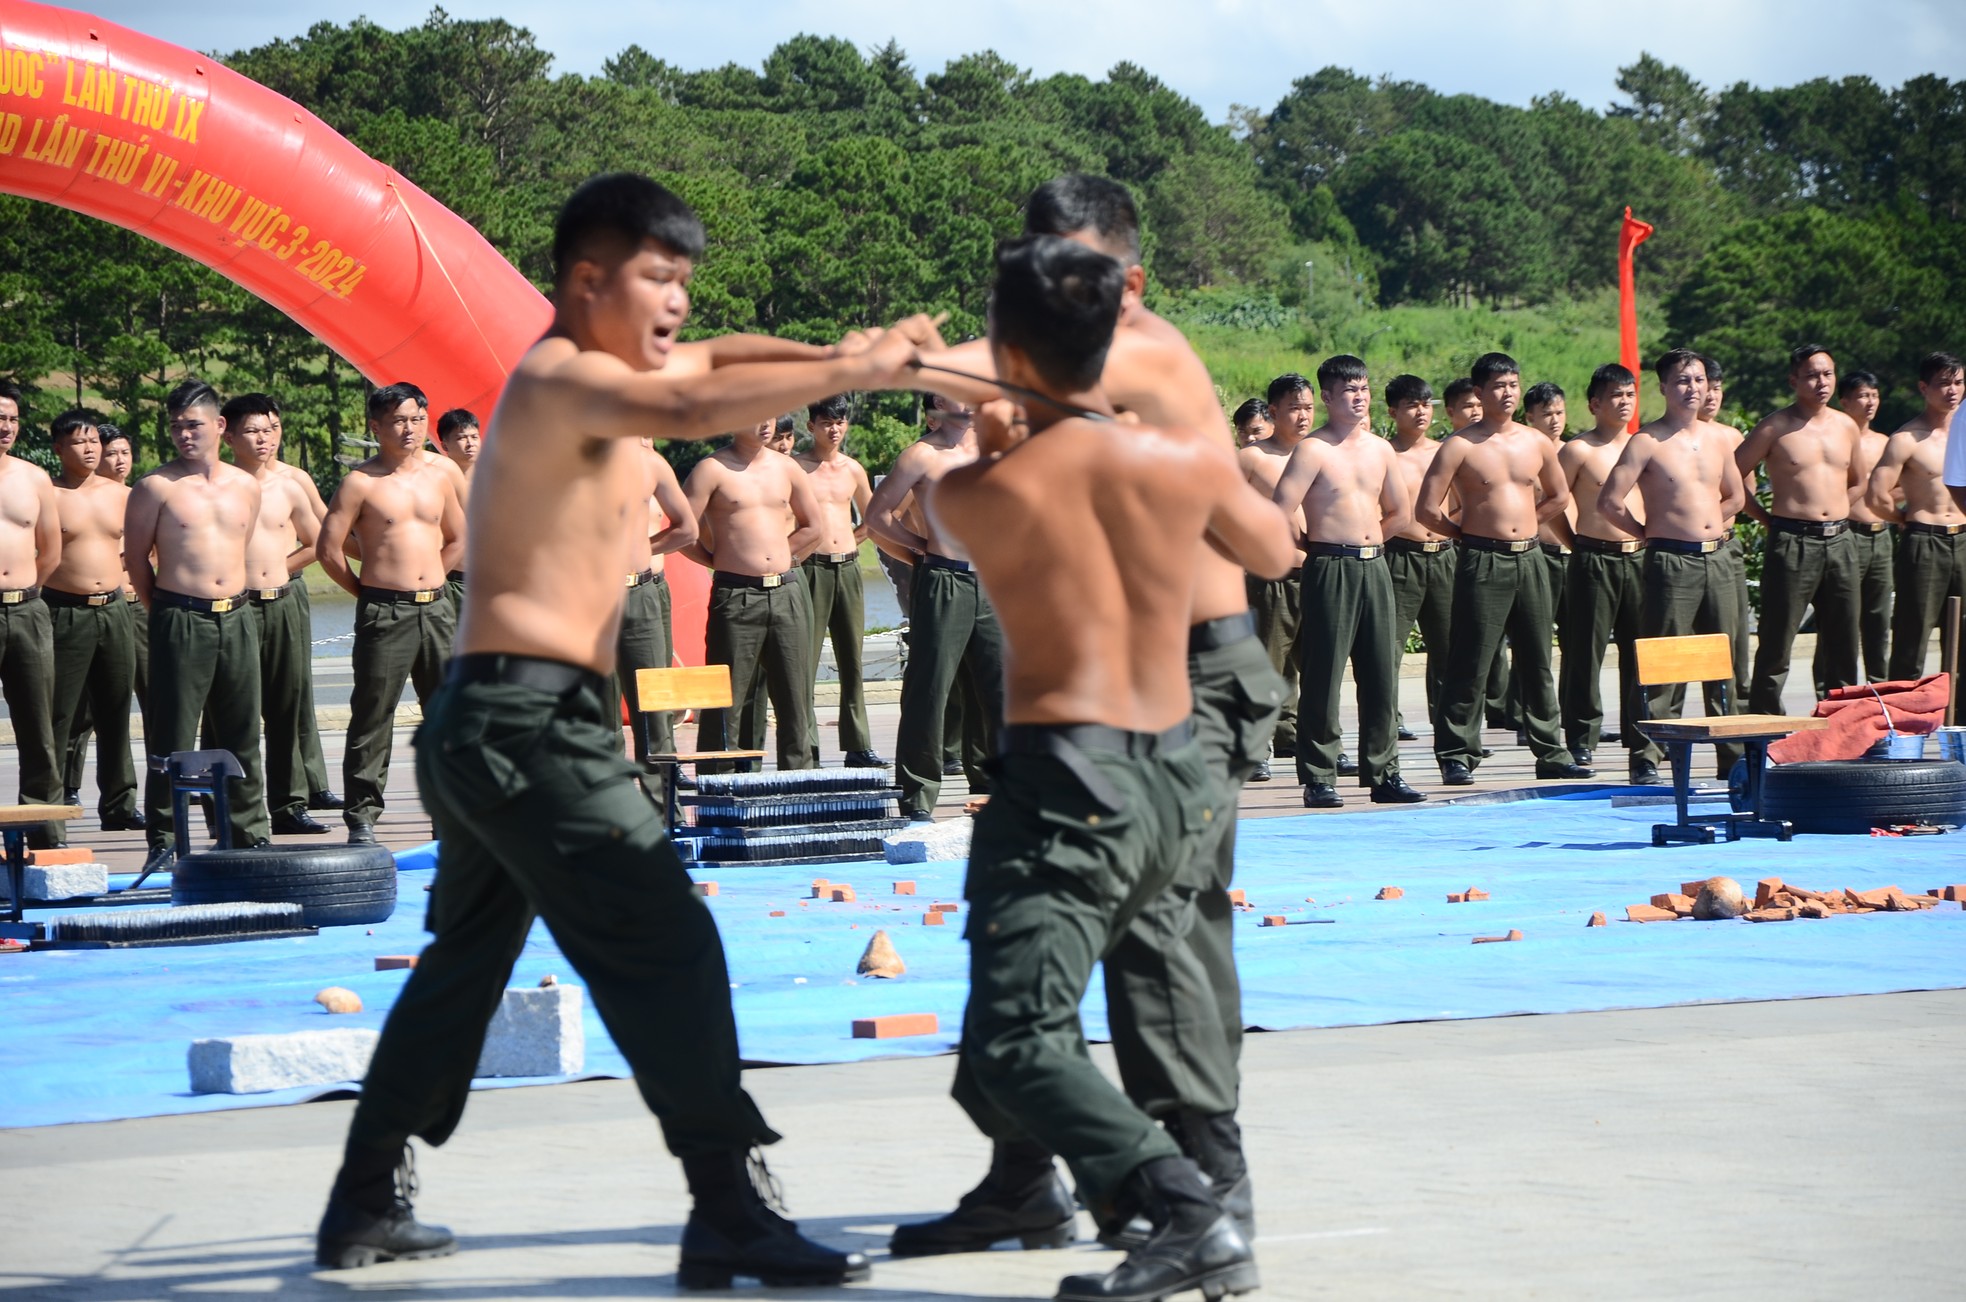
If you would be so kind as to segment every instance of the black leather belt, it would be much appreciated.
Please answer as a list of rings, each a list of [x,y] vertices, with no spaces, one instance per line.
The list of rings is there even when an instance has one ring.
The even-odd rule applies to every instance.
[[[627,575],[625,579],[625,587],[629,589],[637,588],[657,581],[663,576],[651,567],[638,573]]]
[[[447,681],[459,684],[481,684],[492,683],[519,686],[553,695],[564,695],[577,688],[590,688],[598,692],[605,692],[606,681],[599,675],[583,667],[545,658],[503,654],[477,653],[452,658],[447,671]]]
[[[920,563],[928,567],[966,573],[972,572],[973,566],[969,562],[948,557],[933,553],[923,553]]]
[[[1874,536],[1884,533],[1890,527],[1888,522],[1878,521],[1862,521],[1850,520],[1849,527],[1852,532],[1870,536]]]
[[[195,612],[221,614],[243,607],[246,602],[246,594],[242,592],[232,596],[209,599],[198,598],[153,587],[152,604],[190,610]]]
[[[1190,626],[1188,649],[1191,655],[1228,646],[1255,636],[1255,621],[1252,613],[1246,610]]]
[[[460,585],[465,583],[466,576],[465,571],[460,569],[448,571],[446,577],[448,582],[454,582]]]
[[[1540,544],[1537,538],[1511,539],[1497,539],[1463,533],[1459,540],[1462,545],[1476,550],[1517,555],[1528,553],[1539,548]]]
[[[1322,557],[1370,560],[1382,557],[1385,550],[1384,544],[1355,545],[1318,542],[1307,542],[1303,548],[1307,557]]]
[[[1812,538],[1827,539],[1835,537],[1847,531],[1850,523],[1847,519],[1819,521],[1800,520],[1771,514],[1768,520],[1768,527],[1775,531]]]
[[[360,600],[383,603],[397,603],[430,604],[446,593],[443,587],[420,590],[395,590],[364,586],[360,586]]]
[[[1718,552],[1726,542],[1725,538],[1702,540],[1689,540],[1662,538],[1650,538],[1645,541],[1648,550],[1687,555],[1708,555]]]
[[[1575,550],[1599,554],[1631,556],[1640,553],[1646,545],[1643,539],[1608,540],[1585,535],[1574,535]]]
[[[98,593],[84,594],[72,593],[43,586],[41,593],[43,600],[51,606],[68,608],[99,607],[110,605],[123,596],[121,589]]]
[[[252,601],[258,604],[268,604],[279,600],[288,595],[293,586],[291,582],[277,587],[250,589],[247,594]]]
[[[834,566],[841,566],[857,560],[858,552],[846,552],[844,553],[813,553],[806,558],[808,562],[817,562]]]
[[[1445,539],[1430,541],[1415,540],[1395,537],[1387,540],[1385,544],[1387,551],[1408,554],[1435,554],[1452,549],[1453,539]]]
[[[1569,554],[1570,549],[1558,543],[1544,541],[1540,545],[1545,555],[1560,558]]]
[[[1966,524],[1953,524],[1945,525],[1914,522],[1909,522],[1904,525],[1905,530],[1909,533],[1948,537],[1966,533]]]
[[[788,571],[783,573],[758,576],[717,571],[713,578],[713,586],[758,589],[775,589],[797,580],[797,571]]]

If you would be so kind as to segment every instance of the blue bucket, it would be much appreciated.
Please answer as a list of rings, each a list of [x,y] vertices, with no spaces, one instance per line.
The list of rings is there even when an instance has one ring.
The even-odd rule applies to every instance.
[[[1907,734],[1891,733],[1872,745],[1865,753],[1865,758],[1899,760],[1917,760],[1925,757],[1927,734]]]

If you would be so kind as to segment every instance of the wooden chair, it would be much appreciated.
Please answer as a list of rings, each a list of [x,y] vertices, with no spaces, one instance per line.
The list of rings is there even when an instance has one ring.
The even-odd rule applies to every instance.
[[[1761,814],[1762,781],[1768,743],[1798,731],[1825,728],[1828,720],[1812,717],[1730,714],[1697,718],[1637,721],[1638,730],[1667,750],[1672,770],[1677,823],[1654,825],[1652,840],[1656,847],[1675,842],[1712,843],[1723,829],[1729,841],[1752,835],[1788,841],[1794,832],[1789,822],[1764,819]],[[1730,640],[1725,633],[1636,639],[1634,646],[1641,712],[1649,707],[1645,687],[1721,683],[1723,708],[1732,708],[1726,697],[1734,682]],[[1746,812],[1725,814],[1695,822],[1689,812],[1693,747],[1720,742],[1743,744],[1747,758]]]
[[[728,709],[734,704],[728,665],[708,665],[699,667],[647,668],[637,671],[635,684],[636,704],[646,739],[651,714],[708,709]],[[766,752],[759,750],[683,751],[649,754],[647,764],[652,773],[667,769],[664,783],[666,828],[673,834],[679,826],[679,804],[676,779],[681,764],[708,761],[763,760]]]

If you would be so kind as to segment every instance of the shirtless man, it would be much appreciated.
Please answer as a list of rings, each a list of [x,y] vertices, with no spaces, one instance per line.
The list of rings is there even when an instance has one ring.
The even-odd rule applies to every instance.
[[[346,805],[342,797],[328,786],[329,779],[321,744],[316,713],[311,706],[300,715],[300,771],[308,788],[307,809],[314,811],[340,810]],[[285,476],[304,498],[316,522],[317,536],[319,522],[325,519],[327,507],[312,476],[302,468],[279,459],[283,438],[282,413],[277,399],[263,393],[252,395],[271,408],[273,441],[269,458],[273,472]],[[303,571],[296,571],[290,600],[294,602],[306,636],[304,644],[310,648],[309,658],[303,661],[305,680],[302,691],[308,702],[314,700],[311,661],[311,602]],[[143,679],[140,665],[139,682]]]
[[[1957,356],[1936,352],[1921,360],[1918,372],[1923,411],[1892,434],[1868,485],[1872,509],[1881,512],[1902,500],[1903,539],[1897,557],[1896,594],[1889,678],[1915,679],[1924,675],[1931,630],[1943,628],[1946,598],[1966,596],[1966,504],[1947,488],[1944,473],[1954,433],[1957,415],[1966,392],[1966,370]],[[1953,685],[1954,702],[1966,701],[1957,677]]]
[[[1721,684],[1706,684],[1702,689],[1708,716],[1745,709],[1750,692],[1752,658],[1747,630],[1755,623],[1747,580],[1745,549],[1735,527],[1737,521],[1732,521],[1717,560],[1723,580],[1735,594],[1737,635],[1732,640],[1734,679],[1730,692],[1723,692]],[[1724,365],[1711,355],[1698,355],[1707,377],[1707,390],[1698,410],[1703,427],[1723,442],[1733,457],[1746,437],[1736,426],[1719,418],[1725,397]],[[1730,744],[1715,748],[1720,761],[1717,778],[1729,780],[1734,762],[1746,754],[1741,746]],[[1752,499],[1752,489],[1744,483],[1744,495]]]
[[[1729,443],[1700,417],[1707,372],[1699,355],[1683,348],[1662,353],[1653,366],[1666,402],[1666,413],[1631,436],[1597,495],[1596,510],[1605,524],[1627,535],[1643,533],[1646,539],[1641,600],[1641,637],[1722,633],[1732,639],[1741,636],[1732,575],[1724,561],[1724,546],[1746,495]],[[1685,686],[1652,687],[1647,718],[1679,718]],[[1663,751],[1647,738],[1632,757],[1656,766]],[[1639,495],[1644,520],[1629,505],[1633,490]]]
[[[1538,532],[1539,542],[1550,572],[1550,584],[1560,647],[1560,631],[1563,626],[1572,522],[1567,511],[1543,522]],[[1567,405],[1565,392],[1553,382],[1543,381],[1529,387],[1523,396],[1523,416],[1525,424],[1542,432],[1560,452],[1567,427]],[[1589,752],[1576,758],[1579,763],[1590,764]]]
[[[1520,733],[1520,706],[1513,680],[1505,636],[1503,652],[1494,657],[1484,689],[1484,715],[1488,726]],[[1448,433],[1456,432],[1478,422],[1482,416],[1481,395],[1473,382],[1468,376],[1459,376],[1449,381],[1443,389],[1442,408]],[[1458,571],[1458,551],[1450,565]],[[1484,746],[1483,758],[1490,754]],[[1436,722],[1436,737],[1440,731]]]
[[[457,408],[446,412],[440,417],[437,428],[439,444],[445,459],[459,471],[462,479],[461,498],[468,512],[470,478],[482,446],[482,433],[478,417],[467,409]],[[446,582],[455,607],[461,612],[464,593],[465,577],[464,570],[456,569],[447,573]]]
[[[672,466],[647,437],[641,440],[646,453],[643,462],[647,477],[647,493],[631,501],[627,531],[628,557],[624,573],[626,590],[616,654],[619,691],[634,705],[636,676],[643,668],[671,668],[674,662],[672,597],[666,572],[666,555],[690,546],[698,539],[697,523]],[[631,710],[633,751],[637,763],[645,766],[650,753],[665,753],[673,750],[673,725],[669,713]]]
[[[991,603],[957,544],[937,535],[923,505],[936,483],[949,471],[976,459],[976,436],[971,420],[930,421],[922,438],[902,451],[870,499],[865,519],[871,532],[914,557],[910,582],[909,655],[903,678],[895,760],[901,812],[915,822],[929,822],[941,791],[948,703],[961,680],[966,727],[972,702],[979,707],[973,725],[991,748],[1003,717],[1002,635]]]
[[[311,619],[295,595],[305,585],[298,575],[314,562],[314,542],[321,526],[310,495],[280,461],[271,401],[262,394],[235,395],[220,411],[225,423],[225,444],[232,452],[234,464],[254,477],[260,488],[259,516],[246,548],[248,593],[259,651],[267,803],[274,834],[325,834],[329,829],[307,814],[310,795],[326,784],[310,785],[303,756],[303,737],[314,708],[311,669]]]
[[[1273,429],[1267,402],[1260,398],[1249,398],[1239,405],[1232,417],[1232,423],[1235,433],[1235,447],[1241,448],[1270,437]]]
[[[427,402],[414,386],[393,384],[375,390],[367,401],[367,421],[378,455],[352,468],[335,492],[316,542],[317,559],[328,577],[357,598],[352,659],[354,683],[343,768],[347,803],[342,812],[351,844],[375,843],[374,825],[384,809],[397,707],[407,681],[413,682],[420,706],[427,703],[441,685],[456,630],[457,612],[446,583],[447,574],[462,563],[465,519],[454,472],[421,456],[427,424]],[[359,575],[352,569],[344,546],[352,535],[362,562]]]
[[[1120,941],[1133,918],[1165,895],[1190,888],[1191,851],[1206,827],[1235,813],[1196,739],[1185,652],[1194,615],[1197,547],[1207,532],[1230,558],[1261,576],[1282,575],[1295,555],[1280,515],[1240,478],[1219,431],[1174,432],[1117,423],[1100,381],[1125,289],[1121,262],[1057,236],[1033,236],[1002,247],[990,316],[996,376],[1049,398],[1026,402],[1021,426],[994,406],[989,457],[949,471],[927,500],[933,525],[974,557],[1005,618],[1008,709],[991,801],[980,815],[964,893],[971,903],[971,982],[954,1095],[987,1134],[1019,1133],[1066,1158],[1095,1220],[1109,1233],[1144,1212],[1147,1238],[1113,1273],[1064,1279],[1058,1299],[1154,1298],[1198,1287],[1213,1297],[1258,1286],[1249,1239],[1201,1169],[1090,1061],[1076,1011],[1095,964]]]
[[[1246,577],[1246,601],[1273,666],[1286,683],[1282,709],[1273,733],[1273,754],[1278,758],[1297,757],[1301,662],[1300,640],[1302,587],[1296,572],[1280,580],[1265,581],[1253,575]],[[1316,423],[1312,382],[1293,372],[1272,379],[1265,396],[1274,423],[1271,436],[1238,451],[1238,460],[1252,486],[1263,495],[1272,496],[1291,456]],[[1358,771],[1342,758],[1339,771],[1347,777]],[[1300,538],[1304,520],[1293,519],[1293,533]],[[1305,558],[1300,548],[1299,571]]]
[[[1417,625],[1426,651],[1427,714],[1430,727],[1437,730],[1450,623],[1455,564],[1453,541],[1415,520],[1386,540],[1387,564],[1393,585],[1395,605],[1394,670],[1396,678],[1405,653],[1407,636]],[[1383,395],[1395,427],[1392,440],[1395,462],[1411,502],[1438,449],[1438,442],[1428,435],[1435,414],[1432,387],[1418,375],[1402,374],[1389,382]],[[1397,739],[1416,740],[1416,736],[1402,722]]]
[[[80,790],[84,780],[89,742],[94,730],[93,719],[86,693],[71,728],[64,763],[64,796],[67,803],[80,805]],[[134,463],[129,435],[113,424],[103,420],[97,427],[101,455],[94,474],[126,488]],[[137,599],[125,576],[123,583],[126,609],[131,617],[134,658],[134,693],[140,713],[147,712],[148,688],[148,641],[146,609]],[[141,810],[131,811],[133,829],[142,819]],[[119,516],[119,566],[121,521]]]
[[[1850,530],[1856,550],[1859,591],[1859,641],[1861,665],[1866,682],[1883,682],[1888,676],[1895,546],[1892,525],[1901,519],[1895,510],[1882,516],[1873,508],[1867,492],[1851,503]],[[1858,370],[1841,375],[1837,384],[1838,406],[1858,425],[1858,470],[1867,486],[1883,453],[1888,436],[1871,427],[1881,404],[1880,384],[1874,373]],[[1814,666],[1814,682],[1824,691],[1822,643],[1819,639]]]
[[[1589,763],[1604,730],[1600,675],[1607,646],[1615,642],[1618,650],[1620,737],[1628,753],[1628,777],[1635,785],[1656,782],[1657,767],[1638,753],[1645,743],[1634,724],[1642,717],[1637,696],[1634,639],[1639,635],[1645,537],[1605,517],[1596,504],[1603,484],[1630,441],[1629,422],[1638,402],[1636,379],[1623,365],[1612,363],[1597,367],[1585,394],[1595,426],[1562,446],[1557,456],[1570,488],[1575,519],[1559,636],[1562,648],[1559,694],[1566,744],[1579,763]]]
[[[39,589],[60,562],[61,534],[54,489],[49,476],[40,467],[11,455],[21,429],[22,393],[12,381],[0,381],[0,686],[14,727],[21,771],[20,803],[59,804],[63,798],[61,764],[54,731],[52,701],[55,674],[50,615]],[[60,824],[48,824],[30,833],[30,845],[42,848],[62,844]]]
[[[1847,527],[1851,505],[1867,486],[1858,451],[1858,430],[1851,418],[1827,405],[1835,390],[1835,363],[1826,348],[1806,344],[1791,352],[1788,375],[1796,401],[1764,418],[1750,433],[1734,456],[1748,494],[1745,509],[1768,527],[1760,589],[1762,601],[1747,711],[1760,714],[1784,714],[1782,696],[1789,669],[1793,642],[1807,607],[1814,604],[1824,690],[1854,685],[1858,679],[1858,548]],[[1766,462],[1773,509],[1765,511],[1751,494],[1756,472]]]
[[[131,585],[147,607],[152,690],[145,722],[145,749],[151,761],[145,788],[147,856],[142,875],[169,868],[175,859],[171,780],[159,767],[173,752],[197,749],[201,719],[212,744],[232,752],[243,771],[230,792],[231,844],[238,849],[268,842],[260,748],[260,672],[256,625],[247,598],[247,546],[260,512],[260,487],[252,475],[219,459],[224,427],[218,394],[201,380],[187,379],[166,397],[165,408],[176,457],[146,475],[132,488],[126,506],[123,559]]]
[[[51,440],[63,471],[52,482],[62,541],[60,562],[48,576],[42,593],[52,628],[53,670],[53,739],[59,753],[66,753],[85,707],[92,719],[99,719],[97,773],[102,830],[141,830],[135,771],[131,759],[129,720],[135,668],[134,622],[125,596],[122,548],[127,487],[96,472],[101,460],[100,415],[80,408],[59,415],[50,427]]]
[[[813,1245],[767,1207],[746,1168],[750,1149],[778,1139],[742,1087],[726,965],[716,929],[621,748],[615,703],[607,697],[622,599],[623,526],[648,486],[638,436],[698,440],[831,392],[902,385],[932,324],[914,319],[853,354],[743,335],[678,344],[702,228],[684,202],[646,178],[617,173],[590,179],[561,211],[554,236],[555,323],[512,372],[474,477],[471,588],[447,682],[426,713],[417,751],[419,792],[441,831],[438,878],[428,920],[435,936],[394,1002],[352,1122],[345,1157],[317,1237],[317,1261],[332,1268],[455,1251],[449,1232],[419,1223],[393,1180],[412,1134],[442,1144],[461,1117],[485,1027],[536,912],[569,956],[682,1164],[695,1204],[682,1235],[678,1283],[685,1288],[729,1287],[734,1274],[814,1288],[868,1276],[866,1259]]]
[[[1594,771],[1576,762],[1561,743],[1559,713],[1550,665],[1552,605],[1547,568],[1536,535],[1541,524],[1566,510],[1570,495],[1552,444],[1545,434],[1514,421],[1521,376],[1514,360],[1494,352],[1476,359],[1470,377],[1480,395],[1483,419],[1444,439],[1422,482],[1414,509],[1429,529],[1459,539],[1445,700],[1433,747],[1446,785],[1470,785],[1481,758],[1482,689],[1505,632],[1510,637],[1515,681],[1539,779],[1587,778]],[[1460,504],[1459,520],[1449,519],[1444,510],[1451,490]]]
[[[1236,1118],[1243,1019],[1233,945],[1234,818],[1224,816],[1206,830],[1176,888],[1152,899],[1103,959],[1113,1049],[1124,1089],[1137,1106],[1162,1122],[1182,1151],[1200,1165],[1215,1194],[1251,1235],[1254,1231],[1253,1193]],[[1146,308],[1137,211],[1127,188],[1107,178],[1071,173],[1041,185],[1026,205],[1026,234],[1060,236],[1117,259],[1124,272],[1118,319],[1098,382],[1106,397],[1153,428],[1213,432],[1225,427],[1209,372],[1178,329]],[[1243,785],[1265,763],[1284,688],[1256,632],[1247,604],[1244,568],[1205,540],[1196,544],[1187,659],[1195,726],[1223,808],[1233,808]],[[1026,1137],[994,1133],[992,1171],[949,1217],[898,1229],[890,1248],[898,1255],[962,1250],[1028,1234],[1038,1243],[1069,1229],[1075,1213],[1046,1146]],[[980,358],[974,344],[947,351],[937,363],[995,376],[996,361],[985,340]],[[1137,1230],[1105,1240],[1121,1246],[1143,1236]]]
[[[1301,700],[1297,767],[1307,808],[1343,808],[1335,783],[1340,745],[1340,697],[1345,664],[1349,658],[1355,679],[1360,736],[1359,779],[1375,803],[1410,803],[1425,799],[1400,776],[1397,743],[1398,685],[1394,647],[1404,634],[1397,624],[1394,588],[1385,558],[1385,541],[1408,526],[1412,512],[1410,495],[1392,446],[1372,432],[1370,421],[1371,384],[1364,361],[1342,354],[1322,362],[1316,377],[1328,421],[1298,443],[1273,491],[1273,500],[1292,520],[1305,522],[1298,542],[1307,555],[1301,574],[1302,618],[1318,635],[1300,639]]]
[[[812,639],[809,663],[816,674],[827,637],[831,639],[839,681],[839,743],[848,767],[885,767],[887,762],[874,751],[866,710],[861,656],[866,619],[858,545],[868,536],[864,521],[872,492],[865,468],[840,450],[850,427],[851,401],[838,394],[807,408],[811,451],[795,458],[808,477],[819,512],[820,535],[815,550],[802,565],[812,605]],[[816,749],[819,734],[815,715],[812,734]]]
[[[819,538],[818,509],[805,474],[793,459],[770,446],[775,425],[769,420],[735,433],[730,444],[695,465],[683,487],[699,536],[683,553],[715,570],[706,624],[706,662],[730,666],[733,702],[747,702],[761,677],[776,717],[778,767],[781,771],[815,767],[811,722],[811,602],[797,567]],[[710,752],[738,748],[736,710],[710,710],[701,714],[699,748]],[[730,768],[728,763],[699,765],[702,772]],[[752,725],[762,731],[761,716]]]
[[[1450,381],[1443,390],[1442,407],[1449,433],[1457,432],[1482,419],[1482,404],[1479,389],[1468,376],[1459,376]]]

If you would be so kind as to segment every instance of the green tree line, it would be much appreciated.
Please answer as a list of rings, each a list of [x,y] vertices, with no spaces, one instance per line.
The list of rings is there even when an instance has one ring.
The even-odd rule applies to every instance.
[[[895,43],[867,51],[839,38],[796,35],[754,68],[681,69],[631,45],[594,76],[559,74],[529,32],[501,20],[463,21],[436,9],[422,25],[394,32],[360,19],[218,58],[295,100],[467,218],[532,280],[546,286],[552,214],[571,187],[596,171],[629,167],[659,176],[698,206],[712,243],[693,284],[695,333],[758,330],[815,341],[917,309],[948,310],[954,337],[980,332],[991,246],[1018,227],[1023,196],[1061,170],[1096,170],[1128,183],[1141,201],[1152,300],[1201,325],[1262,330],[1333,316],[1413,304],[1508,311],[1600,299],[1613,278],[1617,221],[1627,203],[1660,231],[1640,253],[1642,293],[1666,305],[1659,337],[1726,356],[1737,396],[1751,408],[1779,401],[1786,348],[1808,336],[1882,375],[1901,404],[1918,355],[1966,340],[1966,306],[1954,290],[1966,269],[1966,82],[1926,75],[1889,90],[1863,78],[1713,91],[1648,55],[1619,73],[1615,102],[1602,111],[1554,94],[1523,108],[1329,67],[1301,79],[1269,110],[1238,108],[1221,124],[1145,69],[1122,62],[1099,80],[1068,74],[1040,77],[986,50],[919,73]],[[160,397],[186,371],[282,397],[294,457],[331,483],[338,435],[360,433],[361,376],[281,315],[204,269],[122,230],[20,200],[0,199],[0,299],[8,308],[0,370],[33,380],[31,427],[81,396],[124,420],[154,458],[164,452]],[[870,401],[857,438],[877,466],[893,454],[915,413],[905,397]]]

